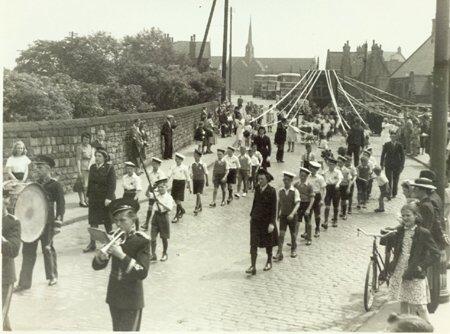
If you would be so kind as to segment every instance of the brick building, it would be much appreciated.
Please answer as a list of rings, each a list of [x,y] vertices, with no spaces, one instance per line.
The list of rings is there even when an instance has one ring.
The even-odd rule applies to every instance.
[[[345,75],[364,82],[381,89],[387,89],[389,83],[389,79],[391,75],[405,60],[400,47],[394,52],[389,52],[383,51],[381,44],[373,42],[370,50],[368,50],[368,44],[366,43],[356,48],[356,51],[352,51],[348,40],[343,47],[343,51],[327,51],[326,69],[335,70]]]
[[[252,26],[250,21],[248,36],[248,40],[244,57],[232,57],[232,89],[236,94],[249,95],[253,92],[254,75],[258,74],[301,73],[303,73],[310,69],[314,69],[318,66],[315,58],[256,58],[252,41]],[[213,57],[211,59],[211,67],[221,71],[222,57],[220,56]]]
[[[173,42],[173,48],[176,53],[188,56],[194,65],[195,64],[200,53],[202,41],[196,41],[196,36],[195,34],[190,37],[190,41],[177,41]],[[205,67],[209,67],[211,63],[211,55],[210,42],[206,42],[205,47],[202,58],[202,63]]]

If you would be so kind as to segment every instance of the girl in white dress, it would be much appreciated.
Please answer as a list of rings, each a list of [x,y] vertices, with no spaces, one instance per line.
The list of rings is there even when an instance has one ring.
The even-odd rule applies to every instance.
[[[16,181],[20,181],[25,182],[28,177],[28,167],[31,161],[26,155],[27,151],[25,145],[22,141],[18,141],[13,144],[12,155],[7,160],[5,168],[5,171],[8,175],[11,180]]]

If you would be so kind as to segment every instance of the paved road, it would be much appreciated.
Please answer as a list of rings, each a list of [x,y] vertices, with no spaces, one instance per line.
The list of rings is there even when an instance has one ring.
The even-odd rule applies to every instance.
[[[395,224],[395,218],[403,202],[401,197],[388,202],[386,206],[387,214],[373,214],[378,201],[372,200],[365,212],[354,212],[350,219],[325,232],[308,247],[301,240],[297,259],[287,257],[270,272],[262,272],[265,261],[265,255],[262,249],[257,264],[259,270],[257,276],[247,277],[244,272],[249,265],[249,214],[253,194],[247,197],[237,200],[227,207],[207,208],[196,218],[187,213],[182,223],[172,226],[172,238],[169,245],[169,262],[163,263],[159,262],[151,266],[150,274],[144,284],[146,303],[141,330],[268,330],[272,331],[291,330],[342,330],[363,313],[362,298],[363,281],[371,245],[370,239],[356,236],[356,227],[362,227],[370,231],[377,231],[380,227]],[[60,276],[58,286],[48,287],[45,280],[42,257],[38,256],[32,289],[20,295],[14,295],[11,308],[11,320],[15,330],[111,330],[108,308],[104,301],[109,270],[94,272],[90,266],[93,254],[82,254],[81,249],[87,242],[86,221],[66,226],[63,233],[56,238]],[[296,171],[303,148],[299,145],[296,152],[287,154],[285,164],[275,164],[271,170],[276,178],[274,185],[281,187],[281,174],[283,170]],[[409,159],[402,178],[414,178],[418,173],[420,165]],[[379,152],[382,138],[372,138],[372,144],[375,152]],[[189,196],[186,202],[187,212],[193,212],[194,198]],[[332,142],[333,149],[343,144],[343,138],[335,138]],[[204,197],[204,204],[209,203],[212,191],[210,187]],[[144,219],[145,206],[139,217]],[[377,197],[378,189],[374,190],[373,198]],[[158,244],[158,256],[162,250]]]

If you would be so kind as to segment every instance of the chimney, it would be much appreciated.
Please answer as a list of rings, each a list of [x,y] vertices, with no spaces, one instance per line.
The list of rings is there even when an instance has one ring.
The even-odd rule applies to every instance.
[[[190,39],[189,50],[189,55],[190,59],[195,60],[196,56],[196,44],[195,40],[196,38],[195,34],[193,35],[192,35]]]
[[[400,54],[402,53],[401,47],[399,46],[397,50],[397,53]]]

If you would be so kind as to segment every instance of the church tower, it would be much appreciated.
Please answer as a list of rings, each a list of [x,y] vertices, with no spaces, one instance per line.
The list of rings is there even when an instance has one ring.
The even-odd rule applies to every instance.
[[[252,28],[251,19],[250,22],[248,36],[248,41],[246,47],[245,60],[247,64],[249,64],[253,61],[254,57],[254,48],[252,42]]]

